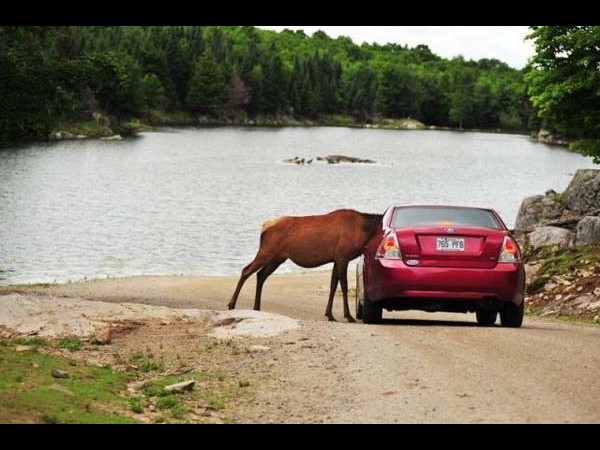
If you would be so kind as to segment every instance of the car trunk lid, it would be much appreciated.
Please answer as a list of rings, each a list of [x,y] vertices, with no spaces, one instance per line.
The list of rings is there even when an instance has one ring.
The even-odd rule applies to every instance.
[[[476,227],[429,227],[423,228],[398,229],[396,232],[404,262],[412,266],[450,268],[478,268],[487,269],[496,267],[506,232],[502,230]]]

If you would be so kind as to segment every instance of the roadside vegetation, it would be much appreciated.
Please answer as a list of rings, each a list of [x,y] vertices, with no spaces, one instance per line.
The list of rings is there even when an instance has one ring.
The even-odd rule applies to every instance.
[[[530,253],[527,257],[526,261],[530,268],[527,289],[527,303],[528,312],[535,315],[556,317],[566,320],[600,323],[600,245],[594,244],[561,249],[554,247],[543,247]]]
[[[161,352],[160,345],[155,348],[143,344],[134,336],[124,336],[118,344],[99,345],[73,337],[50,339],[37,337],[0,339],[0,423],[204,423],[227,423],[236,421],[235,410],[252,400],[257,376],[241,367],[254,359],[243,347],[234,342],[218,342],[206,337],[200,338],[193,359],[185,359],[180,355],[187,350],[181,344],[181,337],[163,344],[169,346],[169,352]],[[188,386],[181,390],[168,388],[180,382],[188,382]]]

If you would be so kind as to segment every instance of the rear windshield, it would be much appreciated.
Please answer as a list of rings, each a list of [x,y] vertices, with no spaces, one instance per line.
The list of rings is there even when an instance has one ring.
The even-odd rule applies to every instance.
[[[426,207],[404,207],[395,209],[391,223],[392,228],[401,228],[419,226],[440,226],[444,227],[461,226],[471,226],[498,229],[502,229],[500,225],[493,215],[488,211],[480,209],[447,208],[441,207],[430,208]]]

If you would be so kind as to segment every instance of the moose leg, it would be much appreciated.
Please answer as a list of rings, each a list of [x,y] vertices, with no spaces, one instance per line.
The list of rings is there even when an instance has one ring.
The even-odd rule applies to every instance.
[[[337,288],[338,281],[338,277],[337,264],[334,263],[334,268],[333,266],[332,272],[329,298],[325,314],[329,321],[336,321],[332,313],[332,309],[335,292]]]
[[[343,304],[344,316],[348,322],[355,322],[355,320],[352,316],[349,309],[348,300],[348,287],[347,272],[349,261],[345,261],[340,263],[336,263],[337,268],[338,272],[338,278],[339,278],[343,296]]]
[[[254,273],[260,269],[264,266],[263,262],[256,259],[253,261],[243,269],[235,291],[228,305],[229,310],[235,309],[236,304],[238,297],[243,285],[248,278]]]
[[[284,261],[279,262],[275,262],[265,266],[257,273],[257,280],[255,301],[254,306],[254,310],[261,310],[261,298],[263,285],[266,280]]]

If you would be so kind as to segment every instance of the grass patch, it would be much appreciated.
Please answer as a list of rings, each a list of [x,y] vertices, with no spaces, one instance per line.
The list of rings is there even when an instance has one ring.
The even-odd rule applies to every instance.
[[[129,406],[131,411],[137,414],[140,414],[144,412],[144,409],[142,405],[141,401],[139,397],[131,397],[129,400]]]
[[[70,133],[74,135],[83,135],[92,138],[97,137],[101,137],[110,134],[105,126],[100,125],[94,121],[80,121],[76,122],[63,122],[59,123],[55,129],[57,131],[65,131]]]
[[[126,374],[114,372],[108,368],[79,365],[73,367],[68,359],[61,357],[38,352],[22,352],[18,353],[9,346],[0,346],[0,423],[130,423],[135,421],[123,414],[127,409],[127,402],[119,393],[125,389]],[[52,368],[67,371],[71,378],[57,380],[51,377]]]
[[[45,347],[50,345],[49,341],[43,338],[39,337],[34,337],[30,338],[17,338],[11,341],[15,344],[18,345],[23,345],[37,347]]]
[[[156,371],[156,372],[160,372],[164,371],[164,365],[162,361],[157,361],[151,357],[144,354],[140,352],[136,352],[131,355],[128,362],[133,365],[137,366],[139,371],[145,373]]]
[[[566,275],[571,274],[578,269],[585,270],[592,266],[600,267],[600,244],[594,244],[562,249],[558,249],[550,247],[543,247],[532,252],[527,259],[529,261],[540,261],[541,265],[538,277],[548,277]]]
[[[319,122],[321,122],[325,125],[332,126],[351,126],[355,125],[355,121],[351,115],[339,114],[333,114],[329,115],[325,115],[321,116]]]
[[[59,342],[59,347],[62,348],[69,350],[70,352],[74,352],[80,350],[82,346],[82,344],[81,340],[77,337],[68,337],[61,339]]]
[[[179,403],[175,395],[171,394],[171,395],[164,396],[159,398],[156,403],[156,407],[159,409],[170,409],[175,408],[179,406]]]
[[[138,119],[131,119],[127,121],[120,124],[119,131],[124,135],[132,135],[139,132],[146,131],[150,131],[154,128],[142,122]]]

